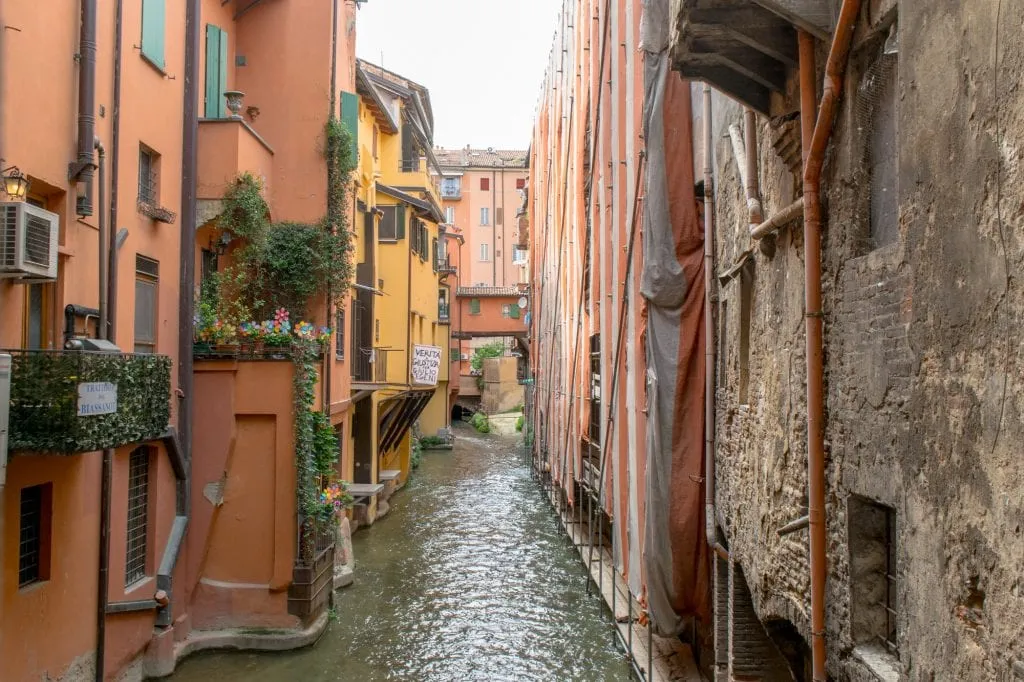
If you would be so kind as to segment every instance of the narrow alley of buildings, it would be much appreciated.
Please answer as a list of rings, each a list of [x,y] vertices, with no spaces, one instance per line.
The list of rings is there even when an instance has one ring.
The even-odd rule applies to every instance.
[[[0,0],[0,682],[188,680],[673,680],[727,682],[979,682],[1024,680],[1023,528],[1024,356],[1020,353],[1024,114],[1022,3],[877,0],[453,0],[438,5],[410,0]],[[553,40],[537,13],[550,9]],[[535,111],[511,113],[536,95]]]

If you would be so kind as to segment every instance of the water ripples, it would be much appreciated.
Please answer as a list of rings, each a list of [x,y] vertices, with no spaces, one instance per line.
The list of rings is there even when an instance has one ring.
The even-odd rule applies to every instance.
[[[430,682],[539,680],[593,682],[629,680],[628,666],[613,646],[613,628],[604,617],[597,597],[587,596],[582,566],[512,442],[461,429],[454,452],[428,452],[407,489],[394,498],[392,514],[354,537],[356,584],[337,593],[337,620],[314,648],[289,654],[211,654],[183,663],[174,682],[206,681],[214,674],[220,682],[250,681],[263,682],[350,680],[366,681],[403,680]]]

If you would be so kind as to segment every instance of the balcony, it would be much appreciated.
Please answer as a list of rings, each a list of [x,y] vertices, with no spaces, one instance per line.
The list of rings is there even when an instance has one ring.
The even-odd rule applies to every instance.
[[[440,194],[442,199],[447,200],[461,200],[461,178],[442,178],[440,185]]]
[[[66,454],[87,452],[157,439],[167,430],[170,418],[171,359],[167,356],[148,354],[126,354],[80,351],[37,351],[11,350],[12,364],[10,407],[10,450]]]
[[[450,262],[450,255],[446,255],[442,258],[437,258],[437,271],[441,274],[457,274],[457,267]]]
[[[199,124],[198,141],[197,196],[200,200],[218,200],[222,198],[229,184],[241,173],[248,172],[264,182],[264,195],[270,196],[269,182],[272,175],[274,151],[243,119],[224,118],[220,119],[201,119]]]
[[[380,384],[387,383],[387,362],[388,350],[380,348],[357,348],[352,364],[352,382],[357,383],[371,383]]]

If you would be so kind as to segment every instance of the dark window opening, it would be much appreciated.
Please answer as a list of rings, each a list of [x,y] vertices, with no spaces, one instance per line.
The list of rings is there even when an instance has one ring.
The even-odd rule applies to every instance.
[[[600,345],[600,334],[593,334],[590,339],[590,407],[589,436],[592,444],[599,445],[601,441],[601,426],[600,422],[601,412],[601,368]]]
[[[48,580],[50,576],[50,557],[52,510],[52,483],[22,488],[20,497],[19,574],[19,588]]]
[[[854,641],[859,644],[878,644],[898,658],[898,583],[896,514],[894,509],[852,494],[848,501],[849,542],[851,576],[851,629]]]
[[[159,155],[147,147],[140,145],[139,154],[138,181],[138,202],[152,206],[157,206],[159,202]]]
[[[335,326],[336,344],[336,360],[344,360],[345,355],[344,351],[345,337],[345,312],[344,308],[339,307],[336,312],[336,322]]]
[[[143,256],[136,255],[136,272],[134,326],[134,352],[139,353],[154,353],[156,349],[158,298],[158,284],[159,262]]]
[[[138,448],[131,453],[129,461],[129,477],[127,515],[125,585],[128,587],[146,578],[148,549],[149,475],[150,451],[146,448]]]

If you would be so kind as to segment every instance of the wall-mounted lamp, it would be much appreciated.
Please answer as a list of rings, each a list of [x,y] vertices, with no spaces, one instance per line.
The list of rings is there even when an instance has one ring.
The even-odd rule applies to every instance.
[[[232,239],[230,233],[226,231],[222,231],[217,241],[215,243],[211,237],[210,241],[210,250],[214,251],[219,257],[225,254]]]
[[[18,199],[24,199],[27,194],[30,184],[28,178],[15,166],[11,166],[2,171],[4,190],[6,194],[10,197]]]

